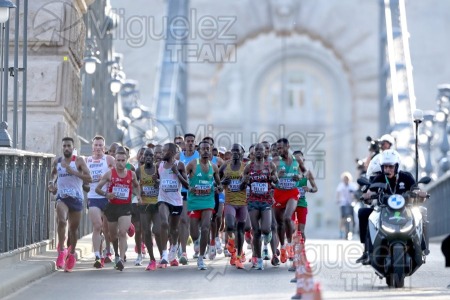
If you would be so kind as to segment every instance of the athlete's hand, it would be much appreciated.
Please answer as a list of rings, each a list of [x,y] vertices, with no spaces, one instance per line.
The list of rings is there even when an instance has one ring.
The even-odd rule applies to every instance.
[[[292,178],[293,181],[299,181],[300,180],[300,176],[298,174],[294,174]]]
[[[57,189],[55,185],[51,180],[48,185],[48,189],[51,193],[55,195],[57,191]]]
[[[115,194],[113,193],[108,193],[108,191],[105,195],[105,199],[106,198],[109,200],[113,199],[114,197],[115,199]]]
[[[179,173],[178,168],[176,164],[172,165],[171,169],[174,174],[178,174]]]

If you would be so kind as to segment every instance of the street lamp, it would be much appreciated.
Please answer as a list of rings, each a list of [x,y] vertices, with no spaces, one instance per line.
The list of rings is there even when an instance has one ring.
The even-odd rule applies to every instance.
[[[418,180],[418,169],[419,165],[418,152],[418,127],[421,122],[422,122],[423,118],[423,112],[422,110],[416,109],[413,113],[413,117],[415,125],[415,154],[416,166],[415,175],[416,183]]]
[[[87,74],[91,74],[95,73],[96,69],[96,65],[101,63],[101,62],[97,57],[90,55],[89,55],[85,57],[83,61],[84,61],[85,70]]]
[[[10,8],[16,8],[16,5],[11,2],[12,1],[6,0],[0,0],[0,23],[4,23],[8,21],[9,20],[9,16]]]

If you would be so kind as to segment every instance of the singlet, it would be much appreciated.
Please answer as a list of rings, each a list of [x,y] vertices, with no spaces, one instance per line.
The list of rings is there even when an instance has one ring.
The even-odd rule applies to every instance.
[[[250,165],[249,175],[250,183],[250,187],[248,197],[248,201],[258,202],[262,202],[267,203],[271,205],[273,204],[273,197],[271,193],[272,190],[270,178],[270,167],[269,162],[264,162],[264,168],[261,170],[254,170],[254,161]]]
[[[291,165],[287,166],[286,165],[285,161],[283,161],[280,157],[280,160],[279,165],[277,170],[285,169],[285,173],[283,176],[279,177],[279,181],[276,186],[277,189],[284,190],[292,190],[298,187],[298,182],[292,180],[292,177],[297,174],[299,169],[299,165],[295,158],[293,156]]]
[[[107,157],[108,156],[104,155],[99,159],[95,159],[91,156],[90,156],[86,159],[86,163],[91,175],[92,179],[92,183],[88,184],[90,185],[90,190],[87,195],[88,198],[93,198],[97,199],[101,198],[105,198],[106,197],[100,195],[95,192],[95,190],[101,178],[109,169],[109,167],[107,161]],[[102,189],[106,193],[107,187],[108,186],[104,185]]]
[[[116,168],[111,168],[111,181],[108,188],[108,193],[113,193],[117,196],[114,198],[109,200],[111,204],[123,205],[131,203],[132,191],[133,180],[132,171],[128,170],[124,178],[119,177]]]
[[[210,161],[208,161],[209,168],[207,173],[204,173],[201,168],[200,161],[201,160],[197,159],[196,169],[193,175],[189,179],[189,186],[195,188],[195,192],[193,194],[190,190],[188,193],[187,204],[188,211],[200,210],[207,209],[214,209],[215,205],[214,192],[214,188],[213,184],[214,180],[214,174],[212,165]]]
[[[57,170],[58,177],[57,184],[57,198],[64,198],[71,197],[77,199],[81,201],[83,200],[83,191],[82,187],[83,181],[78,177],[74,175],[68,174],[66,168],[62,167],[61,163],[62,161],[62,157],[60,157],[56,166]],[[73,155],[71,161],[69,165],[73,170],[77,170],[76,161],[77,156]]]
[[[194,154],[190,156],[185,156],[184,151],[183,151],[181,152],[180,153],[180,161],[184,163],[185,166],[187,166],[189,162],[195,159],[199,159],[200,157],[199,153],[198,151],[194,151]],[[188,190],[185,188],[183,186],[181,192],[186,192],[187,194]]]
[[[246,191],[240,189],[241,181],[240,179],[245,167],[245,163],[241,162],[240,169],[234,172],[231,167],[231,163],[227,164],[227,165],[224,171],[224,176],[231,179],[230,184],[225,187],[226,192],[225,197],[225,203],[231,205],[242,206],[247,204],[246,197]]]
[[[173,173],[171,169],[165,169],[164,166],[165,161],[161,161],[158,169],[160,180],[159,192],[158,197],[158,202],[165,202],[175,206],[182,206],[183,202],[181,194],[181,183],[177,175]],[[174,164],[177,165],[179,161],[175,159]]]
[[[150,175],[145,172],[145,165],[141,165],[143,166],[140,166],[140,182],[142,203],[145,204],[156,204],[158,200],[158,195],[159,189],[155,187],[155,183],[153,179],[153,175],[155,174],[156,170],[156,165],[155,168],[154,173]]]
[[[305,189],[304,191],[303,186],[307,186],[308,179],[307,178],[304,174],[303,176],[298,182],[298,188],[300,196],[298,201],[297,203],[297,207],[307,207],[306,194]]]

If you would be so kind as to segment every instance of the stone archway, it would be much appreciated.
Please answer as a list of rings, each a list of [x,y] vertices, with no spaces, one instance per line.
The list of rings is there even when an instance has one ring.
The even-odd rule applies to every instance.
[[[373,23],[365,22],[359,16],[347,20],[353,10],[345,11],[345,5],[337,5],[318,1],[316,6],[306,0],[295,9],[287,11],[277,6],[277,1],[259,1],[251,16],[244,13],[248,0],[232,7],[221,4],[222,15],[227,13],[234,14],[245,24],[240,24],[236,30],[236,62],[220,64],[196,64],[190,66],[189,111],[190,121],[188,127],[190,131],[198,131],[199,125],[205,126],[204,132],[217,138],[226,137],[221,141],[243,141],[248,145],[252,138],[244,135],[256,131],[256,136],[273,130],[274,119],[282,119],[285,135],[296,131],[325,134],[326,141],[322,141],[325,167],[320,175],[322,181],[319,207],[321,223],[325,225],[335,223],[338,218],[334,201],[335,188],[339,180],[340,173],[346,170],[353,171],[355,158],[366,153],[365,135],[376,133],[378,105],[378,70],[377,66],[378,38],[376,23],[376,5],[363,5],[360,9],[368,11]],[[286,61],[286,71],[293,76],[292,94],[297,93],[290,101],[301,101],[298,94],[303,91],[313,91],[311,95],[305,95],[303,112],[307,112],[307,119],[297,123],[287,121],[295,117],[295,110],[302,111],[300,106],[291,110],[294,115],[279,111],[277,105],[270,107],[264,95],[276,88],[282,60]],[[281,56],[281,37],[285,33],[287,37],[287,51]],[[315,98],[319,99],[317,104],[320,109],[309,113]],[[320,85],[321,89],[302,87],[301,81],[305,85]],[[342,14],[339,19],[330,13],[336,9]],[[323,95],[314,95],[314,91],[321,90]],[[310,115],[325,117],[316,119]],[[278,1],[282,3],[292,1]],[[278,137],[283,134],[272,135]],[[208,41],[214,43],[221,41]]]

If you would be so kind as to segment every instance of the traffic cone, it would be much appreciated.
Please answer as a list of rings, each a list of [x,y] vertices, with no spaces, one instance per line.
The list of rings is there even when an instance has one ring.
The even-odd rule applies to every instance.
[[[296,273],[295,278],[290,282],[296,282],[296,294],[290,299],[302,299],[302,295],[305,291],[305,285],[309,280],[309,276],[305,273],[307,273],[306,263],[307,263],[304,247],[304,239],[303,239],[300,231],[297,231],[295,237],[297,242],[294,245],[294,259],[293,261],[296,269]],[[311,278],[312,280],[312,275]]]
[[[296,218],[295,223],[295,231],[293,235],[292,241],[292,245],[294,250],[294,257],[292,262],[295,269],[299,266],[299,262],[300,256],[296,254],[301,253],[301,248],[299,249],[296,248],[298,247],[302,247],[302,245],[300,243],[301,236],[301,232],[298,229],[298,222]],[[293,283],[297,282],[297,279],[295,275],[294,278],[289,282]]]

